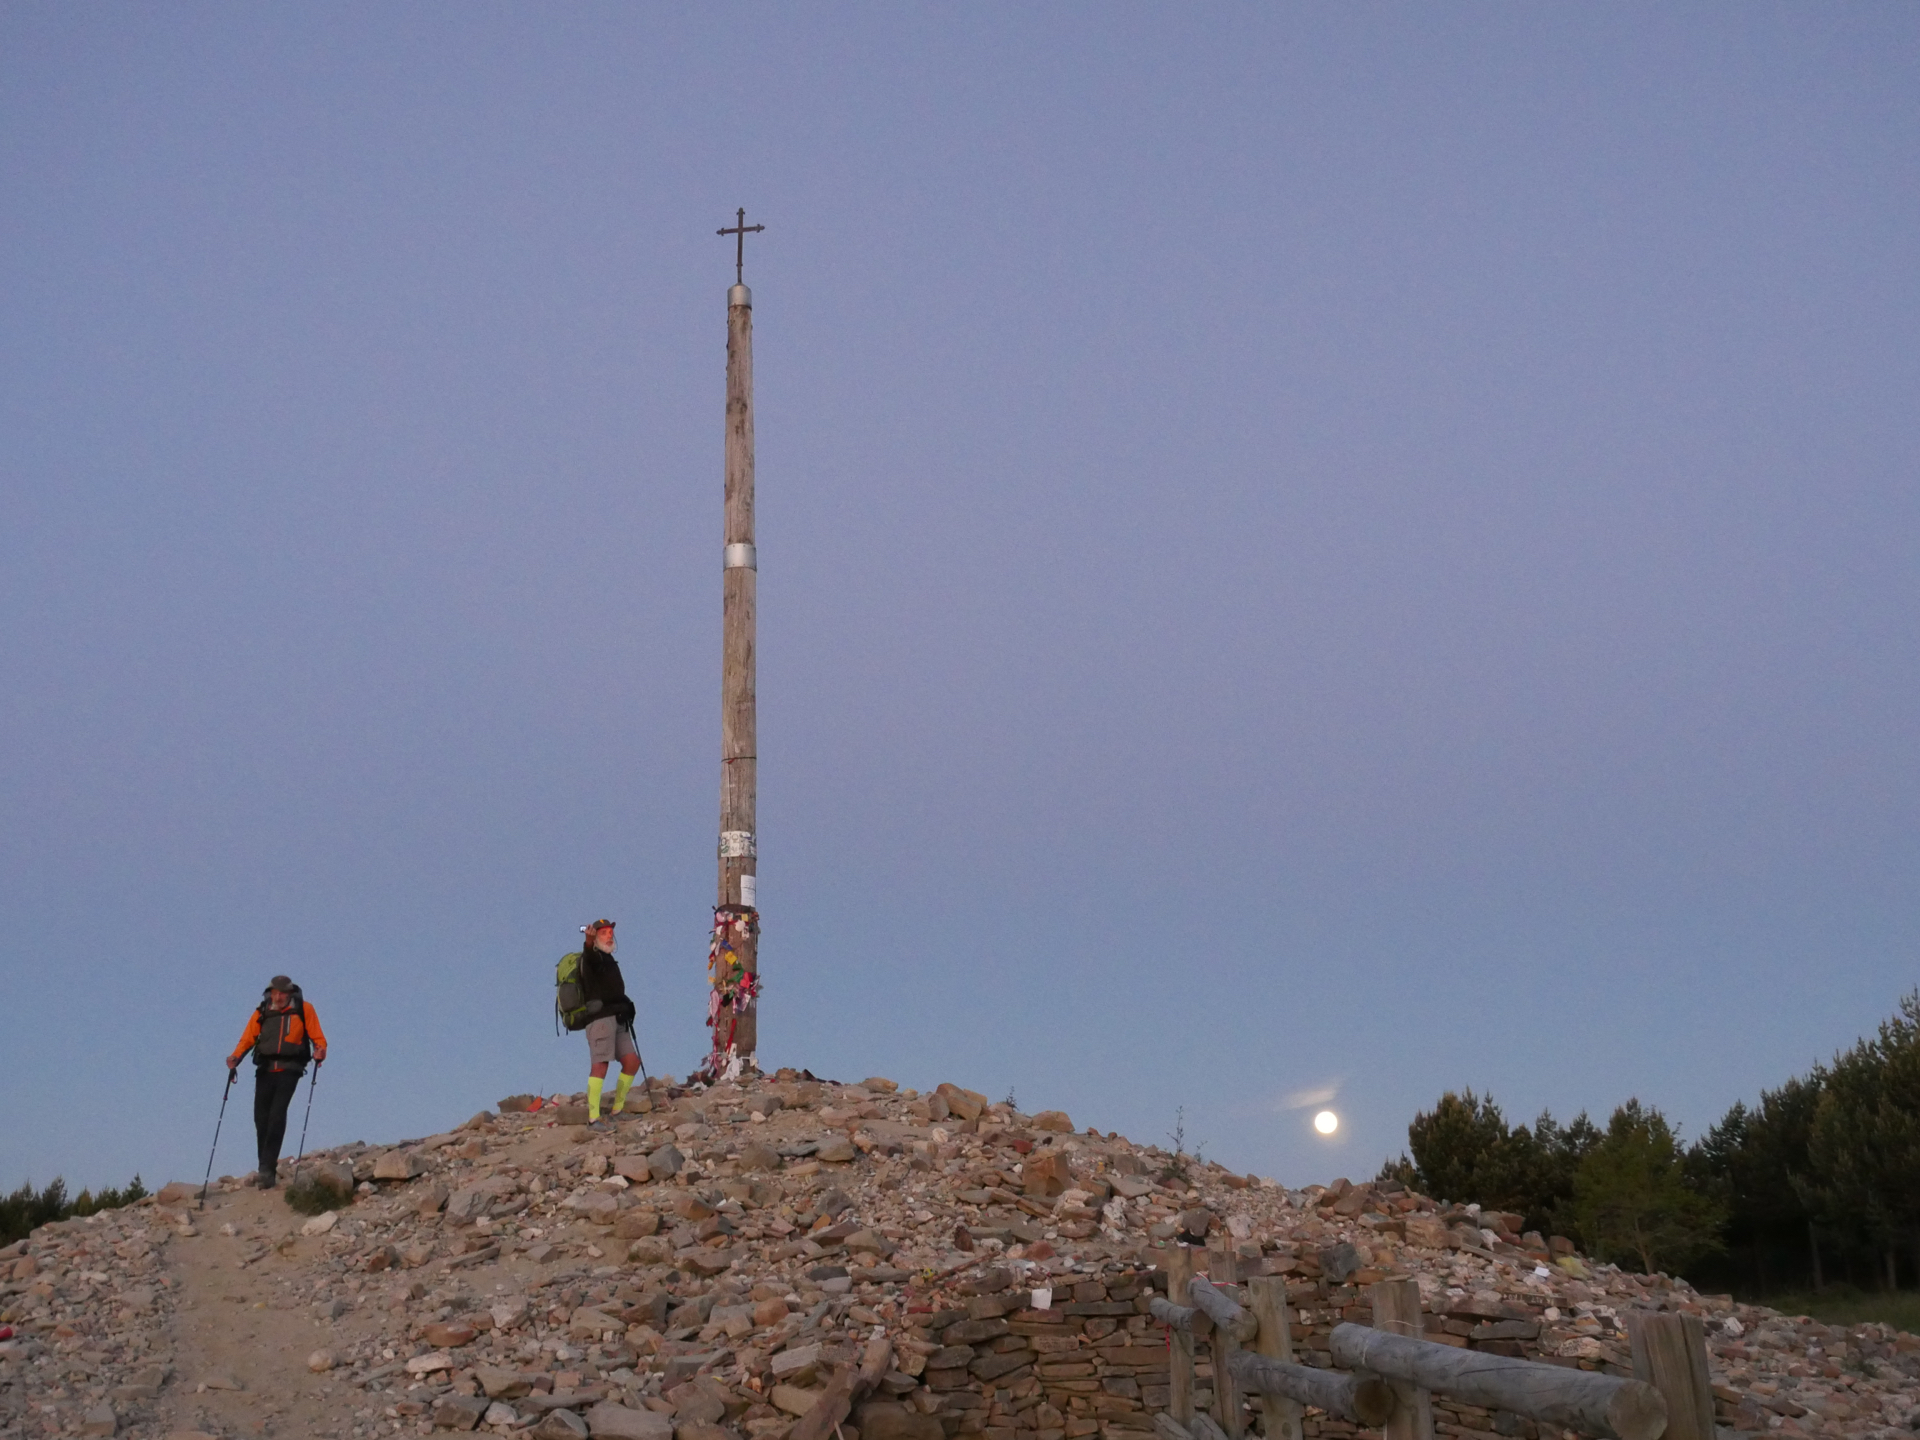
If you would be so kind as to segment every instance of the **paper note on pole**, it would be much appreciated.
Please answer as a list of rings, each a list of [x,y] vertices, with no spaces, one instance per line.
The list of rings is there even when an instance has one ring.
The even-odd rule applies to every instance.
[[[719,854],[721,858],[741,858],[752,857],[756,854],[754,833],[750,831],[738,830],[720,832]]]
[[[741,905],[750,908],[756,907],[756,877],[752,875],[742,875],[740,879],[740,891]]]

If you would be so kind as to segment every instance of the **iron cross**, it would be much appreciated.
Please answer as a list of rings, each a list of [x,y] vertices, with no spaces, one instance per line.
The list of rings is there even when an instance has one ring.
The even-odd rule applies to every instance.
[[[731,234],[737,237],[736,258],[736,283],[743,283],[744,239],[745,234],[762,232],[766,227],[762,223],[748,228],[744,223],[744,207],[737,210],[737,223],[735,227],[724,227],[717,231],[718,235],[725,236]]]

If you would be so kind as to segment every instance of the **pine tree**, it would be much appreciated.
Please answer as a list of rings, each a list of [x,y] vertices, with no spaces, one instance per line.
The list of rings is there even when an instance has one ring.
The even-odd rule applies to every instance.
[[[1901,1000],[1900,1012],[1880,1025],[1878,1032],[1834,1059],[1813,1114],[1808,1137],[1809,1174],[1800,1187],[1801,1195],[1829,1226],[1873,1250],[1887,1290],[1898,1286],[1897,1250],[1903,1242],[1920,1238],[1920,993],[1910,993]]]
[[[1725,1217],[1724,1208],[1689,1182],[1674,1132],[1659,1111],[1632,1099],[1612,1114],[1605,1134],[1584,1157],[1575,1176],[1572,1209],[1586,1244],[1604,1260],[1636,1260],[1645,1273],[1676,1268],[1722,1247],[1719,1236]]]

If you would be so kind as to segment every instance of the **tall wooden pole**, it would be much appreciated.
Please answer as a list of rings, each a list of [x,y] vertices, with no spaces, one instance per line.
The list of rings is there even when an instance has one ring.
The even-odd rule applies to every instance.
[[[722,751],[717,911],[733,921],[733,949],[752,980],[748,992],[757,992],[757,908],[756,565],[754,519],[755,458],[753,408],[751,293],[740,280],[745,234],[765,227],[746,227],[742,210],[736,228],[720,232],[737,236],[736,284],[729,289],[724,460]],[[750,1000],[733,1017],[718,1016],[732,1040],[733,1057],[750,1066],[757,1046],[757,1001]],[[727,1036],[715,1032],[716,1058]]]

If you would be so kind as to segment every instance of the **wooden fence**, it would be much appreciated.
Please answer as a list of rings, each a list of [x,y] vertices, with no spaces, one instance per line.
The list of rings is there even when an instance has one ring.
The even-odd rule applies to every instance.
[[[1423,1339],[1419,1289],[1413,1280],[1381,1281],[1369,1287],[1373,1325],[1339,1324],[1332,1332],[1331,1349],[1337,1370],[1293,1363],[1284,1278],[1252,1277],[1238,1288],[1195,1274],[1191,1251],[1176,1246],[1162,1253],[1169,1298],[1153,1297],[1150,1311],[1169,1328],[1170,1352],[1169,1408],[1154,1419],[1160,1440],[1239,1440],[1247,1429],[1249,1403],[1259,1406],[1265,1440],[1302,1440],[1303,1407],[1311,1406],[1362,1427],[1381,1429],[1385,1440],[1434,1440],[1433,1394],[1527,1418],[1540,1425],[1615,1440],[1716,1440],[1703,1328],[1697,1316],[1639,1311],[1628,1315],[1635,1379],[1456,1348]],[[1195,1354],[1200,1341],[1211,1347],[1212,1415],[1196,1407]]]

